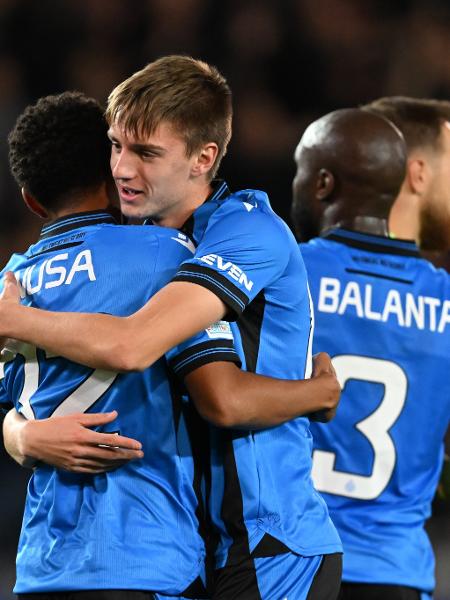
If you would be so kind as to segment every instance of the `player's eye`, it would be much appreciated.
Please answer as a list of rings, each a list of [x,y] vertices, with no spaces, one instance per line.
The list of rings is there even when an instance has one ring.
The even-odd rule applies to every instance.
[[[144,159],[152,159],[157,157],[158,156],[155,152],[151,151],[142,151],[141,153],[141,157]]]

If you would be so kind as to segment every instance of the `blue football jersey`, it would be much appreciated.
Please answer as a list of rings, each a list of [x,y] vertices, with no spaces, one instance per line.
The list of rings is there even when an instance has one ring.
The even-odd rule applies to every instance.
[[[311,373],[311,350],[312,318],[305,269],[297,244],[286,224],[272,211],[265,193],[249,189],[231,195],[222,183],[209,200],[196,211],[189,222],[190,232],[199,244],[195,256],[183,263],[175,277],[175,281],[186,281],[205,286],[223,300],[230,310],[229,319],[237,319],[233,325],[236,347],[245,368],[249,371],[269,376],[287,379],[301,379]],[[211,517],[220,534],[216,557],[216,567],[238,563],[252,552],[255,557],[264,546],[265,555],[286,551],[286,547],[300,554],[308,556],[341,551],[340,541],[323,500],[313,487],[310,475],[311,467],[312,439],[307,418],[299,418],[281,426],[257,431],[211,429],[212,466]]]
[[[317,489],[323,493],[344,545],[344,581],[404,585],[430,592],[434,586],[434,562],[432,549],[424,527],[438,483],[443,459],[443,440],[450,417],[450,283],[448,275],[421,258],[414,243],[337,229],[300,247],[307,267],[316,316],[313,350],[330,352],[343,390],[336,417],[328,424],[312,424],[314,440],[313,476]]]
[[[104,430],[135,438],[142,442],[145,456],[109,473],[94,475],[76,474],[41,465],[34,471],[29,484],[17,561],[16,593],[28,593],[96,589],[130,589],[156,591],[167,594],[181,594],[203,572],[205,549],[199,530],[200,497],[193,483],[198,480],[186,408],[164,357],[144,372],[117,373],[85,367],[26,344],[14,348],[18,355],[4,366],[1,405],[11,402],[28,420],[86,411],[101,412],[117,409],[119,418]],[[111,224],[108,214],[95,212],[64,218],[44,227],[40,240],[23,255],[15,255],[5,269],[14,270],[23,288],[25,304],[51,310],[99,312],[125,316],[136,311],[172,277],[181,261],[192,255],[188,238],[175,230],[152,227],[125,227]],[[205,331],[169,353],[168,358],[181,375],[212,360],[236,360],[230,328],[225,325]]]

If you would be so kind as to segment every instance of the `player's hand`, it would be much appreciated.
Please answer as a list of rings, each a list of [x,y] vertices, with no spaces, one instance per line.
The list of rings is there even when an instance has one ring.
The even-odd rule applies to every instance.
[[[10,270],[4,274],[3,281],[3,289],[0,295],[0,301],[5,302],[11,302],[16,304],[20,303],[21,294],[19,285],[14,274]]]
[[[335,370],[332,364],[330,356],[326,352],[321,352],[313,356],[313,367],[312,378],[320,378],[322,384],[327,386],[327,393],[323,409],[307,415],[311,420],[323,422],[328,422],[335,416],[340,397],[341,388],[337,378]]]
[[[20,435],[20,451],[25,456],[30,456],[37,460],[71,472],[95,474],[114,470],[132,460],[143,458],[142,446],[139,441],[112,433],[102,433],[91,430],[90,428],[110,423],[117,418],[117,411],[107,413],[82,413],[40,420],[29,420],[23,428]]]
[[[1,294],[0,295],[0,302],[4,303],[12,303],[16,304],[20,303],[20,288],[14,275],[10,270],[4,274],[3,282],[4,286]],[[0,337],[0,350],[4,348],[8,338]]]

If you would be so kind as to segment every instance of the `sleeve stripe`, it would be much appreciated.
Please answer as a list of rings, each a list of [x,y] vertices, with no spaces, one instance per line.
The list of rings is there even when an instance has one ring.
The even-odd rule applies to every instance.
[[[214,362],[235,362],[239,368],[241,364],[239,357],[233,352],[228,351],[226,352],[208,353],[198,357],[186,363],[184,367],[177,370],[175,375],[179,378],[182,379],[191,372],[204,365],[213,363]]]
[[[207,275],[195,274],[189,272],[183,271],[179,271],[174,280],[180,280],[179,276],[183,277],[184,275],[184,280],[197,279],[203,279],[212,284],[212,285],[217,287],[226,294],[230,295],[232,300],[241,307],[242,311],[246,306],[241,302],[237,296],[233,296],[226,288],[216,281],[211,277]]]
[[[178,365],[196,354],[206,351],[210,351],[214,352],[216,350],[234,351],[234,345],[232,340],[220,339],[215,340],[210,340],[198,343],[185,349],[176,356],[170,360],[170,366],[175,370]]]
[[[239,357],[235,350],[231,340],[212,340],[187,349],[174,359],[170,361],[169,365],[177,376],[183,377],[188,373],[205,364],[213,362],[224,361],[233,362],[241,364]]]
[[[196,283],[205,287],[214,293],[230,307],[237,315],[241,314],[249,302],[249,298],[236,286],[231,283],[227,278],[214,270],[197,265],[186,264],[182,266],[173,279],[173,281],[184,281]]]
[[[214,349],[206,350],[197,353],[191,356],[186,358],[184,361],[180,361],[175,367],[174,365],[174,371],[177,372],[190,362],[198,359],[204,357],[213,355],[218,353],[221,354],[225,353],[229,355],[232,360],[239,360],[238,356],[234,350],[226,348],[216,348]]]

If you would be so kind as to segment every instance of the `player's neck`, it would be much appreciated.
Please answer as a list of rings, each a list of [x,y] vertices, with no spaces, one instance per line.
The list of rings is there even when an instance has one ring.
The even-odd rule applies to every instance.
[[[338,227],[340,227],[363,233],[388,237],[388,227],[387,220],[383,218],[359,215],[352,218],[341,219],[330,227],[327,227],[327,229]]]
[[[181,228],[196,210],[196,209],[204,203],[213,190],[211,183],[208,181],[199,185],[193,186],[184,199],[182,205],[178,204],[172,208],[174,209],[166,214],[159,220],[153,219],[153,222],[157,225],[164,227]]]
[[[388,223],[390,235],[398,239],[411,240],[419,241],[420,222],[419,219],[419,199],[413,195],[401,192],[394,203],[389,216],[389,223]]]
[[[93,192],[91,191],[78,194],[63,207],[48,214],[51,220],[63,218],[75,214],[86,212],[106,210],[111,204],[111,200],[104,186],[101,186],[98,190]]]
[[[387,219],[383,218],[367,216],[356,216],[351,223],[351,229],[359,232],[382,236],[388,236],[388,226]]]

